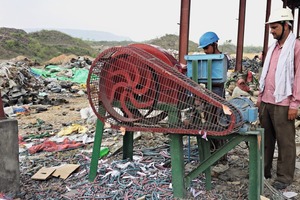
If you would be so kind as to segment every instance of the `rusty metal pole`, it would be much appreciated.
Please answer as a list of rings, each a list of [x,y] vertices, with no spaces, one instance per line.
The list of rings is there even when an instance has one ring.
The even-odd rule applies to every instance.
[[[172,179],[173,193],[174,197],[184,198],[186,197],[185,174],[183,144],[183,139],[182,135],[176,134],[170,134],[170,149],[172,169]],[[179,62],[183,64],[187,63],[183,56],[188,54],[189,27],[189,25],[190,0],[181,0],[181,9],[180,24],[179,47]],[[172,123],[172,120],[177,123],[177,117],[169,117],[169,123]]]
[[[235,71],[242,72],[242,58],[243,54],[244,38],[244,32],[245,20],[246,4],[246,0],[240,0],[239,11],[238,29],[238,33],[236,58],[236,66]]]
[[[184,60],[184,56],[188,54],[189,29],[190,15],[190,0],[181,0],[181,5],[180,26],[179,45],[179,62],[183,64],[185,64],[187,63],[185,59]]]
[[[262,58],[262,63],[264,63],[265,58],[268,48],[269,32],[269,25],[267,24],[265,24],[264,37],[263,51]],[[267,0],[266,11],[265,22],[267,22],[270,15],[271,1],[272,0]]]
[[[294,16],[294,20],[295,18],[295,7],[293,7],[289,9],[293,10],[292,11],[292,15]],[[292,32],[294,32],[295,23],[295,19],[294,21],[293,19],[292,26]]]
[[[299,37],[299,33],[300,23],[300,7],[298,7],[298,20],[297,18],[298,23],[296,27],[297,27],[297,39]]]
[[[0,91],[0,120],[3,119],[7,118],[5,116],[5,115],[4,111],[2,98],[1,95],[1,89]]]

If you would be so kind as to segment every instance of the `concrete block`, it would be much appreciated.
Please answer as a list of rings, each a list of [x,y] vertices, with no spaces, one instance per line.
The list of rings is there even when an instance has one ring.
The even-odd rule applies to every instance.
[[[19,156],[18,133],[18,124],[17,120],[9,119],[2,119],[0,122],[0,193],[3,192],[5,193],[16,194],[20,191],[20,177],[19,160]]]

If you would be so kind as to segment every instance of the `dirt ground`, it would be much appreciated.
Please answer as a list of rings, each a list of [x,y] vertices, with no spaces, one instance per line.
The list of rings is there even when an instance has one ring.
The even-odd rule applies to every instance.
[[[88,152],[87,157],[91,157],[92,142],[79,150],[70,150],[48,153],[38,153],[30,156],[26,151],[19,154],[24,159],[20,159],[21,171],[21,193],[18,199],[73,199],[62,195],[68,192],[63,186],[75,180],[71,178],[67,179],[62,182],[47,180],[42,182],[34,180],[30,178],[41,166],[54,166],[61,162],[68,160],[72,160],[76,154],[82,154],[83,149]],[[239,145],[228,153],[228,164],[229,168],[219,173],[213,173],[212,190],[206,192],[203,180],[203,176],[199,176],[199,180],[195,180],[194,191],[189,190],[187,199],[248,199],[248,182],[249,178],[248,169],[249,156],[247,147],[244,142]],[[32,126],[28,129],[28,125],[32,125],[37,123],[37,119],[43,120],[47,126],[51,126],[48,130],[53,136],[64,127],[76,123],[88,126],[89,134],[92,135],[95,130],[95,125],[86,125],[86,121],[81,118],[80,111],[81,109],[89,107],[89,102],[86,94],[82,95],[66,93],[60,94],[53,94],[52,98],[62,98],[66,100],[66,103],[56,106],[51,106],[47,107],[47,111],[37,112],[37,106],[31,106],[29,114],[17,116],[20,136],[41,133],[41,128]],[[146,148],[158,148],[169,143],[168,135],[156,133],[142,133],[134,142],[134,151]],[[115,151],[114,155],[109,155],[107,159],[107,163],[122,159],[122,152],[115,149],[120,149],[122,144],[122,136],[117,134],[110,133],[105,135],[103,139],[103,143],[110,148],[111,152]],[[300,155],[298,155],[297,162],[297,167],[295,177],[295,181],[285,190],[280,192],[291,192],[298,195],[290,199],[300,199]],[[281,196],[275,191],[273,191],[265,184],[264,196],[271,199],[288,199]],[[89,170],[89,158],[79,164]],[[186,169],[190,170],[197,161],[186,162]],[[80,196],[74,199],[96,199],[96,198]],[[87,178],[87,171],[84,176],[79,180],[84,183]],[[175,199],[171,196],[159,198],[157,199]],[[196,190],[200,193],[198,195],[194,194]],[[135,199],[124,197],[120,199]],[[187,144],[187,139],[185,138],[185,144]],[[143,192],[147,195],[147,190]],[[191,147],[194,145],[192,140]],[[149,199],[147,198],[137,198],[140,199]],[[119,199],[117,198],[108,198],[111,199]],[[274,167],[276,161],[274,159]]]
[[[36,119],[40,119],[44,121],[48,124],[51,124],[54,130],[56,129],[58,130],[62,128],[63,124],[69,124],[73,123],[80,122],[81,119],[80,110],[84,108],[89,107],[89,103],[88,99],[86,95],[81,95],[66,93],[68,94],[53,94],[48,98],[53,99],[63,99],[67,102],[60,105],[54,106],[41,106],[42,107],[46,107],[48,111],[40,112],[35,111],[39,106],[29,106],[30,114],[26,115],[20,115],[17,117],[19,126],[19,135],[28,134],[29,132],[33,132],[36,130],[30,129],[24,129],[23,127],[27,125],[36,123]]]

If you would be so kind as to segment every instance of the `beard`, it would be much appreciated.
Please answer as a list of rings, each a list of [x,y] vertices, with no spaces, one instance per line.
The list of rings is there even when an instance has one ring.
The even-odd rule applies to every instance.
[[[280,36],[276,34],[272,34],[273,38],[277,40],[281,37]]]

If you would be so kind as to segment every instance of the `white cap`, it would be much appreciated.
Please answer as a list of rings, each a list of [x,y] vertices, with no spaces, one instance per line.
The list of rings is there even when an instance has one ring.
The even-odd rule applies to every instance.
[[[283,8],[279,9],[273,11],[269,17],[268,23],[267,21],[266,24],[275,23],[273,22],[288,21],[292,21],[294,20],[293,15],[290,9],[288,8]]]

